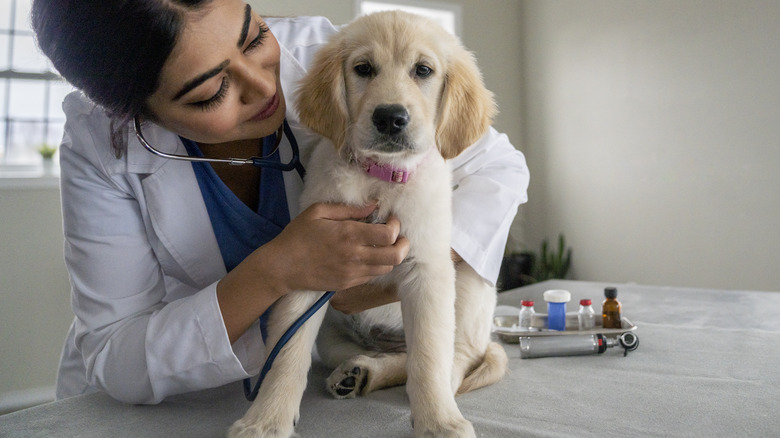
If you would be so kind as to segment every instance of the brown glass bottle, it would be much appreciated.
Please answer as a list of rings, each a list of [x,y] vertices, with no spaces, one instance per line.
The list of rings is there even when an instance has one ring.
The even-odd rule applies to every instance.
[[[622,328],[621,315],[621,303],[616,299],[617,295],[617,289],[613,287],[608,287],[604,289],[605,299],[602,304],[602,314],[603,328]]]

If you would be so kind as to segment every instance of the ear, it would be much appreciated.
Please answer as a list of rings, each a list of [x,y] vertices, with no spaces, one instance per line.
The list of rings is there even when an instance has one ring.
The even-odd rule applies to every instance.
[[[300,84],[298,92],[297,108],[301,122],[317,133],[331,140],[338,149],[344,142],[347,123],[347,112],[345,86],[343,68],[343,52],[338,41],[332,41],[322,48],[316,55],[311,68]]]
[[[473,54],[460,46],[453,54],[446,74],[437,129],[437,142],[442,155],[446,159],[454,158],[469,146],[476,142],[488,129],[497,113],[497,108],[492,94],[485,86]]]

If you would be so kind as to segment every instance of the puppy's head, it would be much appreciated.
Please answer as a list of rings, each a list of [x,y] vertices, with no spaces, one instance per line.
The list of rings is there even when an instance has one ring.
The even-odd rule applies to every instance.
[[[301,84],[297,106],[302,123],[331,140],[338,149],[348,148],[352,153],[391,161],[424,155],[435,144],[444,158],[453,158],[478,139],[488,128],[496,112],[493,96],[485,87],[473,55],[464,48],[459,40],[434,23],[422,17],[397,11],[379,13],[359,18],[339,31],[316,56],[311,69]]]

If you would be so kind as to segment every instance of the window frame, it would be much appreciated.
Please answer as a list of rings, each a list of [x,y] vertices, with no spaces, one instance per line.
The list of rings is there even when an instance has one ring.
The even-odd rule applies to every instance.
[[[30,0],[9,0],[6,4],[8,8],[8,21],[0,20],[0,36],[4,37],[2,43],[7,46],[2,48],[4,57],[0,63],[0,84],[2,88],[0,104],[0,169],[0,178],[26,178],[57,173],[57,165],[44,162],[35,149],[37,142],[59,147],[59,139],[53,139],[61,131],[65,122],[64,113],[59,118],[52,98],[53,94],[63,90],[54,89],[64,84],[66,88],[71,88],[54,69],[50,62],[38,49],[32,29],[24,23],[29,23],[29,8]],[[30,116],[20,115],[13,110],[13,85],[23,81],[39,90],[42,101],[34,102],[33,112]],[[40,70],[19,68],[19,60],[15,52],[21,47],[19,44],[22,38],[32,42],[35,48],[34,61],[42,61]],[[22,132],[26,132],[25,125],[32,126],[31,131],[41,129],[28,144],[19,141],[25,134],[13,131],[22,127]],[[25,50],[22,56],[31,56]]]
[[[355,0],[354,5],[354,16],[357,17],[363,15],[363,3],[379,3],[396,6],[400,9],[408,8],[423,9],[428,9],[433,11],[449,13],[453,15],[453,32],[457,37],[462,38],[462,31],[463,27],[462,20],[462,6],[458,4],[447,3],[434,1],[420,0]]]

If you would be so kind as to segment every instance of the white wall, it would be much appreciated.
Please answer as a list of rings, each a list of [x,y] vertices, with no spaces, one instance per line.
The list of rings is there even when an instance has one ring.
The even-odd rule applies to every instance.
[[[523,1],[523,32],[526,98],[525,143],[532,171],[527,233],[532,242],[564,231],[574,250],[573,276],[577,279],[740,289],[780,290],[780,73],[780,1],[647,0],[555,1]]]
[[[63,242],[59,195],[59,189],[55,187],[15,189],[0,186],[0,412],[10,403],[30,401],[29,394],[18,393],[35,388],[44,388],[43,395],[52,395],[57,363],[64,338],[72,317],[70,306],[70,288],[63,260]],[[33,391],[32,398],[41,396],[41,391]]]

